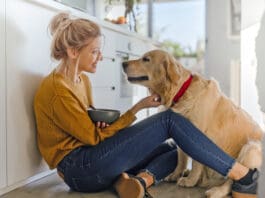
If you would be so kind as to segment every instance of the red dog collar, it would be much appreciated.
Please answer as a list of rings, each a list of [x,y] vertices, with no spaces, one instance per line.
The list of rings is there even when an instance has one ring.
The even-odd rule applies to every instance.
[[[183,95],[190,85],[193,77],[191,74],[190,76],[183,84],[180,89],[174,97],[173,100],[173,104],[177,103],[180,97]]]

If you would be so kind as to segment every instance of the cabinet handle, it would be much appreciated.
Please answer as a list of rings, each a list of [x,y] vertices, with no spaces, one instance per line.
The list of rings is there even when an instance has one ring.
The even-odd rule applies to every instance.
[[[114,85],[113,87],[112,85],[111,90],[115,90],[116,89]]]
[[[113,62],[115,62],[115,58],[104,56],[103,55],[103,59],[108,59],[112,61]]]
[[[128,44],[128,50],[131,51],[132,50],[132,46],[130,41]]]

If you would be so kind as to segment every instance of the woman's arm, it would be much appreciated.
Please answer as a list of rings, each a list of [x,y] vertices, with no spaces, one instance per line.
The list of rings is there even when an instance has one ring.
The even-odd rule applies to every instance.
[[[118,131],[128,126],[136,119],[135,114],[141,110],[147,108],[152,107],[156,107],[160,105],[161,105],[159,98],[160,97],[156,95],[152,95],[144,98],[137,103],[129,110],[124,114],[115,122],[109,126],[105,128],[102,129],[103,134],[108,133],[114,131]]]

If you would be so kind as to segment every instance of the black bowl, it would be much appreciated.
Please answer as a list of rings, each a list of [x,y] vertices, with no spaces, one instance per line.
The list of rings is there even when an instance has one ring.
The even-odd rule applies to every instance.
[[[89,116],[93,122],[99,122],[97,121],[108,123],[106,124],[110,124],[117,120],[120,116],[120,111],[111,109],[95,109],[97,110],[92,109],[88,109],[87,111]]]

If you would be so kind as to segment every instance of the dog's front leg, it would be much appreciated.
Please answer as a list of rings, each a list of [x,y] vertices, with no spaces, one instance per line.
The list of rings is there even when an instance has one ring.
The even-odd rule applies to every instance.
[[[205,193],[207,198],[221,198],[228,197],[230,192],[231,192],[232,180],[228,179],[225,183],[219,186],[216,186],[206,191],[206,193]]]
[[[176,168],[170,175],[165,178],[166,181],[177,181],[183,174],[187,167],[188,157],[181,149],[178,149],[178,156],[175,157],[178,157],[178,163]]]
[[[186,177],[181,177],[178,181],[178,185],[184,187],[192,187],[196,185],[199,181],[201,177],[203,170],[204,166],[198,162],[194,160],[192,160],[192,168],[188,176]]]

